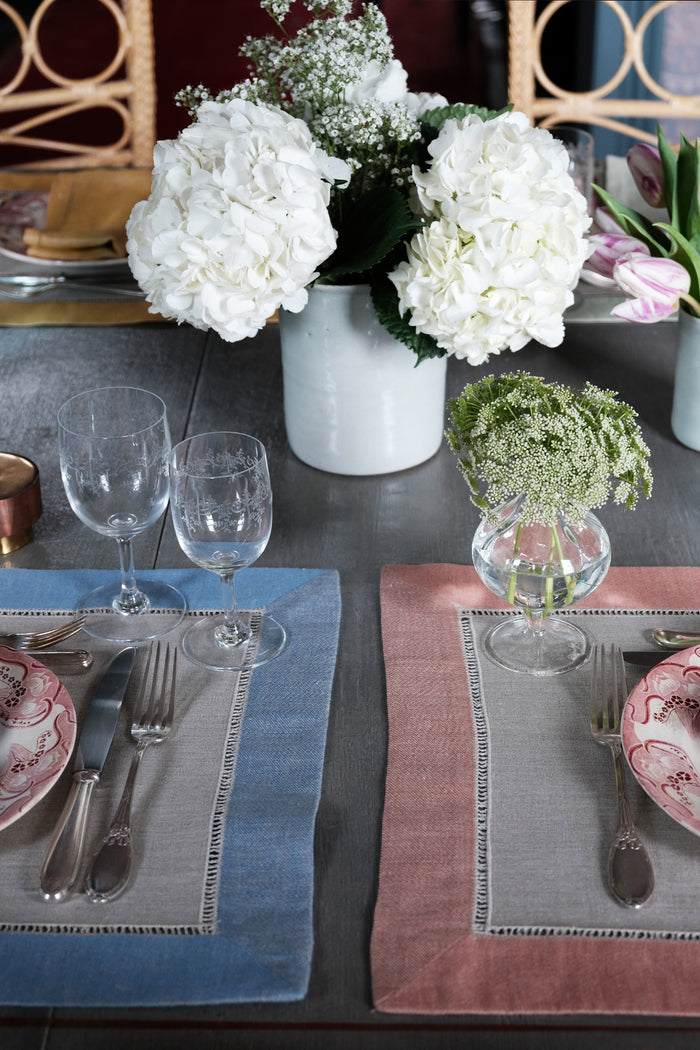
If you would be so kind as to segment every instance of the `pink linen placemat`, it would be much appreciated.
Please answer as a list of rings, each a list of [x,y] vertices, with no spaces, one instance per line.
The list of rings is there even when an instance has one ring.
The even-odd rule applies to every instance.
[[[472,567],[453,565],[385,566],[381,583],[382,629],[387,688],[389,744],[379,886],[371,945],[373,996],[376,1008],[389,1013],[550,1014],[700,1014],[700,940],[511,935],[475,932],[474,915],[478,909],[475,858],[477,850],[477,742],[461,633],[459,609],[503,609],[503,605],[484,588]],[[700,592],[700,568],[649,568],[612,568],[602,585],[579,609],[697,609]],[[613,793],[611,764],[607,789]],[[515,690],[522,676],[512,676]]]

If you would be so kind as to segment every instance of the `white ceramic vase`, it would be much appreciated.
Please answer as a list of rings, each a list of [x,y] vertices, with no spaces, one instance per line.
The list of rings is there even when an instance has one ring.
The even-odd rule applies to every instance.
[[[681,309],[679,313],[673,401],[671,427],[676,438],[683,444],[692,449],[700,451],[700,319]]]
[[[415,466],[433,456],[441,445],[444,427],[446,358],[432,359],[417,364],[414,354],[379,325],[366,285],[311,287],[307,306],[298,314],[280,311],[285,423],[292,451],[308,465],[336,474],[365,475],[389,473]]]

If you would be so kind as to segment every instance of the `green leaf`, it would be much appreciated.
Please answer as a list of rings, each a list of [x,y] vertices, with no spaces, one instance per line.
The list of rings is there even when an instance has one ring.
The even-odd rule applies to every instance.
[[[404,196],[397,190],[391,187],[376,187],[366,193],[356,202],[344,208],[338,234],[337,248],[331,259],[331,265],[322,271],[321,283],[331,283],[338,278],[361,274],[372,269],[390,254],[406,235],[420,229],[423,223],[413,215]]]
[[[422,114],[420,119],[422,123],[440,131],[448,119],[463,120],[469,115],[474,114],[480,117],[484,122],[512,110],[513,106],[510,104],[498,110],[493,110],[471,104],[457,103],[446,106],[434,108]]]
[[[676,182],[678,158],[675,152],[669,145],[659,124],[658,129],[658,143],[664,178],[664,193],[666,206],[672,225],[677,226],[677,215],[678,209],[676,191]]]
[[[594,188],[625,233],[642,241],[654,256],[664,256],[668,255],[668,249],[660,240],[654,227],[662,224],[654,224],[644,216],[618,201],[599,186],[594,186]]]
[[[681,265],[688,271],[690,278],[690,294],[695,300],[700,299],[700,254],[694,246],[680,233],[669,224],[659,223],[656,224],[667,232],[673,244],[673,248],[669,257]]]
[[[384,276],[372,283],[371,296],[378,320],[389,333],[415,353],[417,359],[416,364],[429,358],[446,356],[446,351],[438,346],[434,338],[419,332],[400,314],[398,292],[388,277]]]
[[[687,239],[691,239],[700,229],[699,218],[698,185],[700,157],[700,149],[697,142],[692,145],[682,133],[677,166],[676,190],[677,212],[677,222],[673,224]]]

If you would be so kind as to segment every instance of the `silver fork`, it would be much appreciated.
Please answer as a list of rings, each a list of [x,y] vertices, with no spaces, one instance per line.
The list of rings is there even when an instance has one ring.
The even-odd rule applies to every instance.
[[[82,281],[62,275],[48,275],[44,276],[26,275],[12,275],[8,276],[0,276],[0,297],[15,300],[26,301],[62,285],[82,291],[87,291],[132,299],[144,299],[144,292],[139,288],[132,288],[89,281]]]
[[[67,639],[79,631],[85,622],[85,615],[62,623],[51,629],[39,632],[23,632],[0,634],[0,643],[19,650],[38,650]]]
[[[618,799],[618,822],[616,834],[608,853],[608,880],[612,892],[623,904],[638,908],[651,896],[654,886],[654,875],[650,859],[634,825],[627,793],[620,732],[622,709],[627,698],[622,651],[618,646],[611,645],[607,654],[605,645],[595,646],[593,657],[591,692],[591,732],[597,742],[609,747],[613,757]]]
[[[151,646],[131,728],[131,734],[136,746],[122,796],[107,834],[94,856],[86,881],[86,895],[95,902],[109,902],[121,894],[130,880],[133,856],[130,812],[137,772],[144,752],[151,744],[163,742],[171,731],[174,709],[177,666],[177,650],[166,646],[162,672],[160,668],[162,649],[160,642]]]

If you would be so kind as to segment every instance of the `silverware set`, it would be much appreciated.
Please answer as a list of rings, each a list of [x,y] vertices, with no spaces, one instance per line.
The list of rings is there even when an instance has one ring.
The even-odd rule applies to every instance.
[[[161,671],[161,642],[150,651],[131,727],[131,736],[136,746],[122,796],[107,834],[93,858],[86,881],[86,895],[95,902],[108,902],[117,898],[127,886],[131,873],[133,852],[130,814],[136,778],[144,752],[150,745],[163,743],[171,731],[174,713],[177,667],[177,650],[166,645]]]
[[[131,876],[133,855],[130,812],[137,774],[143,754],[150,745],[164,742],[172,729],[176,696],[177,648],[157,642],[150,645],[130,732],[135,750],[121,798],[108,831],[91,862],[87,877],[82,878],[82,863],[92,791],[99,779],[111,745],[125,694],[138,651],[135,646],[129,646],[116,656],[97,685],[88,709],[77,746],[72,783],[65,805],[48,846],[40,873],[41,894],[46,900],[63,901],[80,889],[94,902],[108,902],[117,898],[127,886]],[[71,637],[82,629],[86,617],[80,615],[46,630],[0,634],[0,644],[24,652],[36,652],[41,658],[52,657],[52,665],[67,672],[88,668],[93,662],[92,655],[84,650],[51,650],[47,648]]]
[[[654,874],[651,860],[633,822],[626,786],[621,737],[622,710],[627,699],[624,663],[628,661],[647,667],[654,666],[672,653],[700,644],[700,632],[674,630],[660,627],[652,630],[652,637],[659,649],[624,653],[615,645],[599,645],[594,648],[592,661],[590,721],[593,738],[610,749],[614,765],[618,804],[618,822],[616,832],[608,854],[608,880],[611,891],[618,900],[630,907],[640,907],[651,897],[654,887]]]
[[[64,622],[48,630],[36,632],[21,632],[0,634],[0,644],[20,651],[37,652],[53,670],[67,674],[84,673],[93,663],[93,655],[84,649],[74,650],[69,649],[53,650],[50,647],[68,639],[81,630],[86,617],[82,616]]]
[[[64,901],[80,886],[81,866],[93,789],[100,779],[118,721],[122,702],[138,651],[133,646],[124,649],[113,659],[97,685],[86,714],[75,753],[72,781],[67,799],[48,846],[40,872],[41,893],[45,900]]]
[[[86,878],[81,873],[90,797],[109,752],[119,713],[138,649],[129,646],[115,658],[95,690],[79,740],[71,789],[46,853],[40,875],[42,895],[48,900],[62,901],[81,888],[93,902],[107,903],[116,899],[130,882],[133,857],[131,810],[137,776],[144,752],[153,744],[164,743],[172,729],[176,694],[177,649],[159,642],[150,646],[130,731],[135,748],[123,792],[109,828],[92,859]],[[641,663],[658,662],[665,657],[661,650],[624,654],[617,645],[599,645],[594,648],[591,665],[590,731],[595,741],[611,750],[617,794],[617,829],[609,850],[607,866],[609,887],[618,901],[630,907],[641,907],[654,892],[654,874],[650,858],[634,824],[627,792],[621,738],[622,713],[627,697],[624,662],[628,658]],[[87,669],[93,658],[86,650],[49,650],[50,646],[63,642],[81,630],[85,617],[76,617],[45,631],[0,634],[0,644],[64,661],[67,667]],[[700,642],[700,635],[658,628],[653,633],[658,646],[677,650]]]
[[[116,656],[97,685],[87,712],[76,750],[72,784],[64,807],[46,851],[40,874],[41,893],[46,900],[63,901],[82,888],[93,902],[107,902],[116,899],[128,885],[132,869],[132,841],[130,813],[137,773],[145,750],[152,744],[164,742],[172,728],[176,695],[177,649],[159,642],[150,646],[131,729],[135,750],[121,799],[107,834],[93,859],[86,880],[82,875],[82,864],[92,792],[101,775],[118,721],[122,702],[138,651],[134,646],[128,647]],[[85,617],[77,617],[45,631],[0,634],[0,643],[20,651],[35,652],[43,659],[48,656],[65,659],[72,666],[79,660],[85,669],[92,664],[92,655],[83,650],[56,650],[51,652],[45,648],[70,638],[82,628]]]

